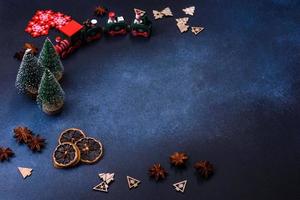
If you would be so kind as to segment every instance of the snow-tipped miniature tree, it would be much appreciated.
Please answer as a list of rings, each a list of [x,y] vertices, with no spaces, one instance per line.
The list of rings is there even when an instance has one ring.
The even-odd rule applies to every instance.
[[[40,106],[45,113],[50,114],[54,114],[58,112],[62,109],[64,102],[64,92],[60,85],[54,76],[50,71],[49,69],[45,69],[45,71],[42,77],[38,92],[37,101]]]
[[[30,49],[27,49],[24,55],[17,74],[15,85],[19,92],[28,94],[29,95],[33,97],[36,97],[41,79],[43,75],[44,69],[44,67],[39,63],[37,58],[32,54]]]
[[[61,79],[63,74],[64,68],[61,61],[59,56],[56,51],[53,44],[52,43],[49,38],[46,38],[42,49],[39,56],[39,61],[44,67],[49,69],[53,74],[58,81]]]

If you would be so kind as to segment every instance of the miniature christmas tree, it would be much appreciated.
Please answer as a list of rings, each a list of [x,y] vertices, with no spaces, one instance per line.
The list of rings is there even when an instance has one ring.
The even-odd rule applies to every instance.
[[[38,104],[39,104],[44,112],[48,114],[54,114],[58,113],[62,109],[64,102],[64,92],[57,80],[56,80],[54,76],[50,71],[49,69],[45,69],[45,71],[42,77],[42,79],[39,87],[37,99]]]
[[[33,97],[36,97],[41,79],[44,71],[44,67],[39,63],[37,58],[33,55],[30,49],[27,49],[23,57],[16,79],[15,85],[18,90],[22,93],[25,93]]]
[[[61,79],[63,74],[64,68],[61,62],[59,55],[57,54],[55,49],[52,43],[49,38],[46,38],[42,49],[39,56],[39,61],[44,67],[49,69],[53,74],[58,81]]]

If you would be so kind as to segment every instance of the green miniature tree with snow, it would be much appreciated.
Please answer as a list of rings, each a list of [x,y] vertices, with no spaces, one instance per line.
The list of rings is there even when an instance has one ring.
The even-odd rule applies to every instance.
[[[46,38],[42,49],[39,56],[39,61],[44,67],[49,69],[53,74],[58,81],[61,79],[63,74],[64,68],[61,61],[59,56],[56,51],[52,43],[49,38]]]
[[[43,111],[48,114],[54,114],[58,113],[62,109],[64,102],[64,92],[60,85],[54,76],[50,71],[49,69],[45,69],[45,71],[42,77],[38,92],[37,101]]]
[[[39,63],[37,58],[32,54],[30,49],[27,49],[24,55],[17,74],[15,85],[19,92],[28,94],[29,95],[33,97],[36,97],[41,79],[44,71],[44,67]]]

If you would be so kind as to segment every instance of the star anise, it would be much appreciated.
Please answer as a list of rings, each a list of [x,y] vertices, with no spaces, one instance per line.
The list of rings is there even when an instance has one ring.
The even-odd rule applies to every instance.
[[[27,145],[28,145],[28,146],[32,151],[36,151],[40,152],[41,150],[45,145],[45,139],[40,137],[39,135],[35,135],[37,136],[32,136],[32,137],[29,141]]]
[[[20,50],[22,51],[19,51],[14,54],[14,58],[21,61],[25,52],[26,51]]]
[[[31,130],[30,130],[26,127],[16,127],[14,130],[14,137],[16,138],[17,142],[22,143],[23,143],[27,144],[30,139],[31,141],[31,139],[33,135]]]
[[[188,158],[187,154],[186,154],[182,152],[177,152],[173,153],[170,157],[170,163],[175,166],[179,167],[184,166],[186,162],[188,159]]]
[[[0,147],[0,161],[2,162],[6,160],[10,160],[8,159],[14,155],[13,151],[9,148]]]
[[[29,49],[31,49],[31,53],[34,55],[37,55],[39,50],[38,49],[34,44],[30,43],[25,43],[23,47],[24,50]]]
[[[91,21],[92,20],[88,19],[84,21],[83,24],[84,25],[87,27],[91,27],[92,25]]]
[[[167,173],[165,169],[160,165],[162,164],[154,164],[149,170],[150,177],[156,178],[154,179],[157,181],[161,179],[164,179],[167,175]]]
[[[102,6],[97,6],[94,11],[94,14],[98,17],[103,17],[106,13],[107,15],[107,11],[108,12],[106,8]]]
[[[22,60],[23,57],[25,53],[26,49],[31,49],[31,53],[34,55],[37,55],[38,53],[38,49],[34,44],[30,43],[25,43],[22,49],[22,50],[19,51],[14,54],[14,58],[16,58],[18,60]]]
[[[201,177],[202,175],[202,177],[207,179],[208,178],[212,175],[214,171],[214,167],[213,166],[210,162],[205,160],[201,160],[201,161],[196,162],[194,166],[194,167],[199,173]]]

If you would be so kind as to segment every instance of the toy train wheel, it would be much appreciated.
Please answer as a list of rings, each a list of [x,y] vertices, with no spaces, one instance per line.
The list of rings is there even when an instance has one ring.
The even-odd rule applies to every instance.
[[[76,49],[80,47],[82,43],[79,39],[74,45],[73,47]]]
[[[110,31],[107,33],[111,36],[115,36],[115,32],[114,31]]]
[[[144,37],[148,38],[149,37],[149,33],[147,32],[145,32],[144,35]]]
[[[76,48],[74,47],[70,47],[67,54],[68,55],[74,52]]]
[[[134,30],[131,32],[133,36],[137,36],[137,31]]]
[[[121,34],[124,35],[127,33],[126,29],[122,29]]]
[[[96,35],[87,37],[87,42],[91,42],[95,40],[97,40],[101,38],[101,34],[99,33],[97,34]]]
[[[114,30],[108,31],[108,33],[110,36],[121,35],[126,35],[127,33],[126,28],[122,28],[124,29],[116,30],[118,31]]]
[[[141,37],[149,38],[150,34],[149,32],[139,32],[135,30],[132,30],[131,34],[136,37],[137,36],[143,36]]]
[[[63,59],[67,57],[68,55],[68,51],[65,51],[61,53],[61,58],[63,58]]]

